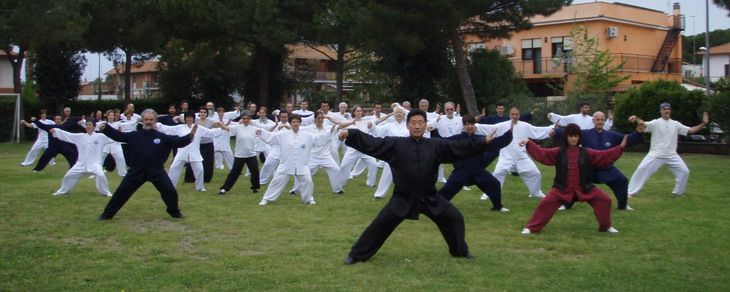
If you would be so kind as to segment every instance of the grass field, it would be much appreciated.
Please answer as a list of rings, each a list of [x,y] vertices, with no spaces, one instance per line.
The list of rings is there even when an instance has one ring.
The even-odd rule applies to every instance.
[[[234,189],[223,197],[215,193],[228,172],[217,170],[205,193],[196,192],[192,184],[178,184],[181,209],[186,219],[171,219],[152,184],[143,185],[112,221],[95,221],[109,199],[98,195],[92,179],[83,179],[69,196],[52,196],[68,166],[63,158],[39,174],[19,165],[31,144],[0,144],[0,291],[230,291],[255,290],[324,291],[537,291],[726,291],[730,285],[730,211],[730,193],[726,187],[730,174],[730,156],[682,155],[692,172],[685,198],[671,195],[675,177],[665,168],[654,174],[638,197],[628,202],[637,211],[614,211],[611,218],[618,234],[599,233],[590,206],[578,203],[572,210],[559,212],[541,233],[529,235],[519,234],[540,199],[527,198],[527,189],[518,177],[508,177],[503,193],[503,202],[512,212],[490,212],[491,203],[479,200],[480,190],[461,191],[453,201],[466,217],[467,241],[476,259],[452,258],[438,230],[428,218],[404,222],[370,261],[350,266],[342,265],[350,247],[387,201],[372,199],[373,188],[366,188],[363,175],[349,182],[344,195],[332,194],[323,170],[314,177],[316,205],[303,205],[297,196],[284,195],[266,207],[257,205],[263,193],[251,194],[247,177],[242,176]],[[626,153],[616,165],[630,177],[645,153]],[[555,169],[541,165],[544,192],[548,192]],[[120,179],[115,172],[107,174],[113,192]]]

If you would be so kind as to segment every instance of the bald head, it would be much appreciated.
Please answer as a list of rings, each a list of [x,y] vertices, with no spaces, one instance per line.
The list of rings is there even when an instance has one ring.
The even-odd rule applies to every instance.
[[[593,121],[595,129],[602,132],[606,121],[606,115],[602,112],[600,111],[596,111],[593,115]]]

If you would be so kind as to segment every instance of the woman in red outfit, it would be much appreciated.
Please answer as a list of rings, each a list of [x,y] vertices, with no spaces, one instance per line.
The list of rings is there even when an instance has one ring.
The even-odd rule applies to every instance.
[[[601,168],[612,163],[620,157],[626,144],[626,136],[620,145],[605,151],[594,150],[580,147],[581,131],[580,127],[575,124],[570,124],[565,128],[564,141],[565,146],[547,149],[541,147],[528,139],[521,141],[519,146],[526,146],[529,154],[537,161],[546,165],[556,165],[556,173],[552,190],[548,194],[539,204],[522,232],[524,235],[539,231],[548,224],[555,213],[562,204],[578,201],[587,203],[592,206],[599,225],[598,231],[617,233],[618,231],[611,226],[610,216],[611,206],[611,199],[605,192],[591,183],[590,174],[591,167]]]

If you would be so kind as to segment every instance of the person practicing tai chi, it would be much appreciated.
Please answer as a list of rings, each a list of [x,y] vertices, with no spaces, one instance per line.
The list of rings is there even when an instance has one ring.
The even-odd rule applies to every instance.
[[[665,102],[660,105],[661,118],[646,122],[635,116],[628,117],[630,122],[637,122],[640,126],[644,125],[644,131],[651,134],[650,149],[647,155],[641,162],[629,181],[628,190],[629,197],[636,196],[642,188],[646,181],[662,166],[666,165],[675,176],[676,180],[675,186],[672,193],[682,197],[685,193],[686,187],[690,172],[686,165],[677,152],[678,135],[685,135],[696,133],[703,129],[709,122],[709,114],[704,111],[702,123],[691,128],[671,119],[671,115],[672,109],[670,104]]]
[[[300,193],[301,197],[303,203],[312,205],[316,204],[313,197],[313,183],[311,177],[309,166],[309,161],[312,150],[315,147],[328,145],[331,140],[331,132],[326,132],[315,134],[304,131],[300,131],[301,119],[300,115],[292,115],[289,117],[290,131],[280,131],[276,133],[272,133],[266,130],[258,129],[256,132],[264,142],[280,147],[281,153],[281,160],[277,168],[272,180],[259,204],[263,206],[277,199],[288,181],[290,176],[294,176],[297,181],[298,185],[297,189]]]
[[[599,151],[581,147],[582,132],[579,126],[575,124],[568,124],[563,135],[565,146],[547,149],[542,148],[529,139],[522,140],[519,145],[526,148],[528,153],[537,161],[546,165],[556,165],[556,172],[553,187],[546,197],[541,200],[532,216],[523,230],[522,234],[528,234],[540,231],[545,227],[562,204],[576,202],[574,201],[586,202],[592,206],[601,231],[615,233],[619,231],[611,226],[610,216],[611,210],[611,199],[606,193],[591,183],[591,169],[604,167],[611,164],[621,156],[623,149],[626,145],[627,136],[625,135],[621,144],[608,150]]]
[[[256,193],[260,187],[258,162],[257,157],[257,153],[255,149],[256,136],[256,130],[261,128],[254,125],[251,118],[252,112],[246,110],[241,113],[240,120],[240,124],[230,125],[221,124],[221,129],[229,131],[230,135],[236,137],[235,151],[233,165],[224,183],[220,188],[219,194],[224,194],[232,189],[241,173],[245,164],[250,172],[250,180],[252,192]]]
[[[603,112],[598,111],[593,114],[594,129],[582,129],[581,146],[589,149],[598,150],[607,150],[620,144],[623,140],[624,136],[628,136],[626,147],[630,147],[636,144],[640,141],[643,132],[642,127],[638,127],[634,133],[627,135],[604,129],[606,117]],[[634,210],[627,204],[628,198],[628,180],[612,163],[602,168],[592,168],[591,173],[591,183],[604,183],[612,190],[617,201],[617,208],[620,210]],[[560,128],[555,128],[555,133],[552,137],[557,140],[562,140],[564,130]],[[572,203],[568,203],[559,209],[571,209]]]
[[[475,256],[470,253],[465,238],[464,218],[457,208],[443,197],[439,196],[435,187],[438,166],[442,163],[449,163],[477,156],[490,149],[488,143],[494,138],[450,140],[427,138],[422,137],[426,130],[426,113],[419,109],[413,109],[407,116],[406,122],[410,137],[393,137],[377,138],[355,129],[349,129],[338,134],[339,140],[344,140],[347,146],[354,148],[363,153],[384,160],[390,165],[395,186],[390,200],[366,229],[354,245],[344,263],[349,264],[366,261],[376,253],[395,229],[406,219],[417,220],[421,212],[437,225],[448,245],[450,254],[455,257],[475,258]]]
[[[38,172],[44,169],[58,154],[62,154],[69,164],[69,168],[73,167],[78,158],[78,152],[75,146],[69,143],[60,140],[56,138],[51,134],[50,130],[54,128],[59,128],[72,133],[81,133],[85,131],[83,127],[75,123],[70,123],[62,124],[62,116],[54,116],[55,125],[46,124],[38,120],[34,117],[31,118],[31,121],[35,127],[44,131],[48,141],[48,146],[42,154],[32,172]]]
[[[43,151],[48,148],[48,134],[43,130],[31,123],[27,123],[25,120],[21,120],[20,124],[29,128],[37,128],[37,137],[35,142],[32,146],[27,155],[25,159],[21,164],[21,166],[27,166],[32,164],[35,160],[41,153]],[[56,124],[54,121],[46,119],[47,113],[45,109],[41,109],[39,112],[39,122],[51,126]],[[52,160],[50,164],[55,166],[55,161]]]
[[[501,198],[501,186],[499,181],[485,169],[498,155],[500,149],[510,144],[512,140],[512,132],[511,129],[493,140],[490,144],[489,150],[475,157],[453,163],[454,169],[446,182],[438,192],[442,196],[450,201],[464,186],[475,185],[486,194],[488,194],[493,206],[492,211],[508,212],[509,210],[502,205]],[[475,134],[477,130],[475,117],[468,114],[462,117],[464,132],[445,138],[449,140],[484,138],[486,136]],[[497,133],[495,128],[491,133]]]
[[[588,129],[592,129],[594,125],[592,117],[590,114],[591,107],[590,102],[584,101],[579,104],[580,113],[563,116],[552,112],[547,115],[547,119],[551,121],[552,123],[556,123],[560,126],[565,126],[571,123],[577,124],[582,130]],[[613,124],[613,112],[609,110],[607,119],[604,126],[605,130],[610,130]]]
[[[64,176],[61,187],[52,195],[63,195],[69,193],[83,176],[89,174],[95,176],[97,189],[102,196],[112,196],[108,185],[108,181],[102,169],[102,155],[105,145],[115,142],[104,135],[94,132],[95,124],[91,118],[85,121],[86,133],[70,133],[61,129],[50,129],[50,132],[58,139],[75,145],[79,152],[78,159],[71,169]]]
[[[112,139],[119,142],[127,143],[126,153],[130,167],[127,174],[123,179],[102,213],[97,220],[111,220],[140,186],[149,180],[160,193],[168,212],[173,218],[185,218],[178,207],[178,194],[168,175],[163,168],[172,148],[186,147],[192,141],[197,129],[197,125],[193,126],[189,134],[181,137],[164,134],[156,130],[157,113],[150,108],[142,112],[143,129],[125,133],[104,125],[100,126],[103,134]]]
[[[194,123],[195,116],[192,112],[185,114],[186,124],[175,126],[167,126],[157,123],[157,129],[161,132],[170,135],[185,136],[189,134],[194,127],[198,128],[190,144],[178,150],[170,166],[169,175],[173,186],[177,184],[185,164],[188,162],[193,170],[195,185],[197,191],[205,192],[204,183],[204,173],[203,159],[200,148],[200,144],[203,137],[214,138],[227,133],[219,129],[209,129]],[[201,115],[205,114],[203,108]],[[221,123],[215,123],[216,127]]]

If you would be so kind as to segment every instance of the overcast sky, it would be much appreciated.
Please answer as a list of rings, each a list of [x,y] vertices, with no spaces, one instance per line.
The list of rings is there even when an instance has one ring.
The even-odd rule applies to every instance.
[[[619,2],[661,11],[667,14],[671,14],[672,10],[672,6],[675,1],[680,3],[682,12],[685,16],[685,30],[684,35],[693,35],[705,32],[706,22],[705,23],[706,16],[705,1],[699,0],[676,0],[672,1],[660,0],[627,0],[615,1],[605,0],[600,2],[606,2],[610,3]],[[709,0],[710,10],[710,31],[718,29],[726,29],[730,28],[730,19],[728,16],[728,10],[717,7],[712,0]],[[99,54],[86,54],[87,61],[87,67],[82,78],[89,81],[94,80],[99,76]],[[101,75],[113,68],[112,63],[101,55]],[[595,0],[574,0],[573,4],[596,2]]]

